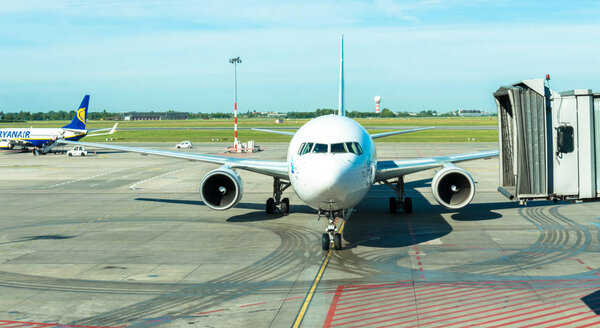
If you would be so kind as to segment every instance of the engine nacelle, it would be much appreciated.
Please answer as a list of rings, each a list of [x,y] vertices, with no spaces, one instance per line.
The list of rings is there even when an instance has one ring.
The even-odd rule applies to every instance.
[[[242,194],[242,180],[239,175],[228,167],[222,167],[209,172],[203,179],[200,186],[200,192],[204,203],[209,207],[215,210],[226,210],[236,205],[241,200]]]
[[[469,204],[473,198],[475,193],[475,184],[473,179],[467,171],[453,165],[447,165],[434,176],[432,183],[432,190],[435,200],[440,204],[449,209],[459,209]]]

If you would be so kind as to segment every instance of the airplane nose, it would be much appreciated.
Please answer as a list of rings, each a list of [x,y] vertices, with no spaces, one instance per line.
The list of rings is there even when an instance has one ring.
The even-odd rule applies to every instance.
[[[356,180],[357,177],[353,175],[352,169],[353,167],[351,162],[343,160],[335,160],[328,163],[323,163],[315,168],[316,173],[315,178],[313,183],[315,195],[322,200],[339,201],[339,198],[350,191],[352,181]]]

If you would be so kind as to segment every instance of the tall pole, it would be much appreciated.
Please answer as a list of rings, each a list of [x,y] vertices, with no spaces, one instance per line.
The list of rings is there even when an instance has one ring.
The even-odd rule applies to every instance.
[[[237,152],[238,139],[237,118],[237,63],[241,63],[242,62],[239,56],[235,58],[233,58],[229,59],[229,62],[234,64],[234,151]]]

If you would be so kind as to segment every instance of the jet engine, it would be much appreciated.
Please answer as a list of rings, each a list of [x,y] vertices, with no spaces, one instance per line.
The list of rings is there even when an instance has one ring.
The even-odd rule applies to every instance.
[[[450,164],[443,167],[434,177],[432,181],[432,190],[435,200],[440,204],[449,209],[459,209],[469,204],[474,197],[475,189],[474,181],[470,174],[465,170]]]
[[[236,205],[240,201],[242,194],[242,180],[238,174],[228,167],[224,166],[208,173],[201,182],[200,189],[201,196],[205,204],[209,207],[215,210],[226,210]]]

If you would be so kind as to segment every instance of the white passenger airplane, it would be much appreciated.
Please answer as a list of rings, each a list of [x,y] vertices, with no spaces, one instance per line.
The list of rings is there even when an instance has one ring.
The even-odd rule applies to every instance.
[[[442,167],[432,180],[433,195],[440,204],[451,209],[459,209],[467,205],[474,197],[475,185],[470,173],[452,164],[457,162],[497,156],[499,151],[489,151],[458,155],[391,161],[377,161],[374,139],[421,130],[417,129],[375,134],[370,135],[359,123],[345,116],[344,102],[343,51],[343,36],[341,41],[340,86],[338,115],[321,116],[306,123],[296,133],[283,131],[259,130],[293,136],[289,146],[286,161],[271,161],[187,153],[62,140],[61,143],[81,145],[214,163],[223,165],[208,173],[201,182],[200,192],[205,205],[216,210],[226,210],[236,205],[242,197],[242,181],[235,169],[251,171],[273,177],[273,197],[266,200],[266,213],[271,214],[278,210],[284,214],[289,212],[289,198],[281,198],[284,190],[291,186],[301,200],[318,211],[319,217],[324,216],[328,218],[328,225],[322,237],[322,249],[328,250],[332,243],[336,250],[341,249],[341,237],[335,218],[347,219],[355,206],[363,200],[374,183],[382,183],[391,187],[398,197],[389,198],[389,209],[393,214],[400,206],[407,213],[412,213],[412,200],[404,195],[404,176],[420,171]]]
[[[90,95],[85,95],[72,120],[70,123],[60,128],[6,128],[0,129],[0,149],[7,149],[11,150],[16,146],[24,149],[33,148],[33,154],[44,153],[46,147],[52,145],[58,139],[62,139],[76,141],[88,135],[93,136],[107,135],[112,134],[116,131],[117,123],[111,128],[92,130],[87,130],[86,126]],[[88,134],[93,131],[95,134]],[[102,131],[109,131],[105,133]]]

